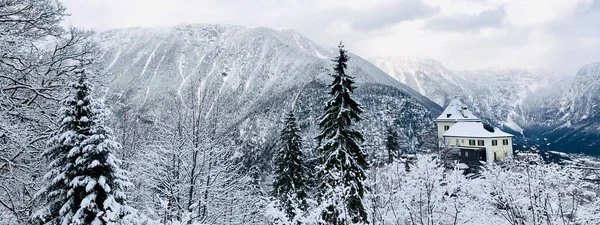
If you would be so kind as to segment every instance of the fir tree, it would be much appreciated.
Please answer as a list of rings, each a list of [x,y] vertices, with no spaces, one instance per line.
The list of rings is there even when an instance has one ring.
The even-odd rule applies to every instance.
[[[396,159],[397,159],[399,155],[399,151],[398,134],[390,127],[389,126],[387,130],[386,143],[386,148],[388,152],[388,159],[389,163],[391,163]]]
[[[128,211],[124,205],[125,195],[122,191],[129,183],[124,171],[119,168],[120,161],[115,157],[114,152],[120,148],[120,144],[114,140],[111,129],[106,126],[105,122],[107,114],[101,103],[94,99],[91,95],[91,86],[86,77],[86,71],[80,70],[75,72],[79,77],[78,81],[71,85],[74,93],[62,101],[60,124],[59,131],[49,141],[50,147],[44,152],[44,156],[51,158],[50,168],[45,177],[49,182],[37,195],[47,201],[47,205],[34,215],[34,219],[44,224],[92,224],[96,225],[107,224],[116,224]]]
[[[348,56],[341,42],[339,46],[339,56],[334,59],[335,64],[332,76],[334,80],[330,87],[331,100],[326,101],[325,112],[320,118],[320,127],[322,131],[317,137],[319,144],[318,152],[322,164],[319,174],[320,203],[324,207],[320,217],[328,224],[367,223],[367,213],[362,201],[365,191],[363,183],[366,178],[364,170],[368,167],[365,154],[358,145],[364,140],[361,133],[352,128],[352,122],[356,122],[361,119],[359,115],[363,110],[360,104],[353,99],[351,95],[355,88],[353,78],[345,73],[347,66]]]
[[[307,198],[307,190],[306,185],[308,177],[305,166],[302,150],[301,138],[294,114],[290,111],[286,117],[284,127],[281,131],[278,146],[278,150],[275,157],[275,179],[273,183],[273,194],[280,202],[280,206],[287,216],[290,221],[293,221],[296,216],[298,211],[304,211],[307,207],[306,196]]]

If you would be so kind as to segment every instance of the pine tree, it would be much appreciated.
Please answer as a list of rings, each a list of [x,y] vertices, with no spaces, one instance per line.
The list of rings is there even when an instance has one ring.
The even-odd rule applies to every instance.
[[[275,157],[275,179],[273,183],[273,194],[280,202],[280,206],[291,222],[297,215],[297,211],[304,211],[307,207],[306,196],[307,198],[307,189],[306,185],[308,177],[303,158],[301,138],[299,134],[300,131],[298,127],[293,113],[290,110],[285,119],[285,123],[280,136],[278,146],[278,150]]]
[[[359,115],[363,110],[360,104],[354,100],[351,96],[355,88],[353,78],[345,73],[347,66],[348,56],[341,42],[339,46],[339,56],[334,59],[335,64],[332,76],[334,80],[330,87],[330,94],[332,98],[326,102],[325,113],[321,116],[319,125],[322,130],[317,137],[319,144],[318,152],[322,165],[319,175],[320,204],[324,207],[320,217],[328,224],[367,223],[367,213],[362,201],[365,191],[363,183],[366,178],[364,170],[368,167],[365,154],[358,145],[364,140],[361,133],[352,128],[352,122],[356,122],[361,119]]]
[[[388,152],[388,159],[389,163],[391,163],[396,159],[397,159],[399,155],[399,151],[398,134],[390,127],[389,126],[387,130],[386,143],[386,148]]]
[[[49,141],[50,146],[43,155],[51,159],[49,172],[44,177],[50,182],[37,195],[47,201],[47,205],[35,214],[33,219],[45,224],[92,224],[96,225],[107,224],[116,224],[128,211],[125,205],[125,195],[122,191],[126,186],[130,185],[124,171],[119,168],[120,161],[115,157],[114,152],[120,148],[120,144],[114,140],[111,129],[106,126],[105,122],[107,114],[101,103],[94,99],[91,95],[91,86],[87,79],[85,70],[79,69],[76,73],[79,77],[78,81],[71,85],[74,93],[62,101],[60,124],[59,131]]]

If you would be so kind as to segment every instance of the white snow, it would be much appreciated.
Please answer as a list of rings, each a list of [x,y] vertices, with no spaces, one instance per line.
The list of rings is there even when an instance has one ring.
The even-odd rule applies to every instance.
[[[310,42],[310,45],[313,51],[317,57],[322,59],[326,59],[329,57],[327,57],[321,53],[313,46],[312,42]]]
[[[145,64],[141,73],[140,72],[140,76],[143,76],[146,71],[148,66],[155,55],[157,50],[163,42],[164,41],[162,41],[158,43],[152,52],[149,56]],[[148,84],[144,98],[143,102],[142,100],[142,105],[146,103],[149,94],[150,88],[151,85],[155,77],[158,70],[159,65],[160,67],[160,62],[159,63],[154,71],[153,75],[150,81],[150,84]],[[161,63],[164,58],[164,54],[160,61],[161,61]]]
[[[117,52],[114,57],[110,64],[106,67],[106,69],[107,71],[114,66],[114,65],[119,59],[121,52],[121,47],[118,47],[117,50]]]
[[[449,130],[448,130],[442,135],[445,137],[478,137],[482,138],[503,137],[513,137],[513,135],[504,132],[497,128],[494,129],[494,132],[491,132],[485,129],[484,128],[483,123],[479,122],[458,122],[451,126]]]
[[[298,34],[294,34],[293,37],[295,41],[296,44],[304,51],[309,51],[300,44],[299,38]],[[313,49],[314,51],[314,48]]]
[[[507,120],[502,122],[502,126],[503,125],[513,130],[518,132],[522,135],[524,135],[524,129],[522,128],[512,119],[513,113],[510,113],[508,118]]]
[[[450,103],[445,109],[440,116],[439,116],[434,120],[437,121],[482,121],[474,115],[459,99],[455,99],[450,102]],[[462,110],[465,109],[464,111]]]

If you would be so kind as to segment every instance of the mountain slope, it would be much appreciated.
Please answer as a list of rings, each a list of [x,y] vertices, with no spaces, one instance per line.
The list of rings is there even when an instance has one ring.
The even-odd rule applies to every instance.
[[[139,116],[150,121],[168,118],[171,109],[199,108],[201,123],[214,124],[215,129],[205,134],[228,138],[233,146],[250,146],[257,160],[267,160],[279,130],[279,123],[285,111],[293,108],[303,129],[307,148],[312,149],[315,144],[313,139],[318,129],[315,119],[321,114],[324,102],[328,97],[329,71],[334,52],[320,47],[292,30],[275,30],[261,27],[253,28],[224,25],[186,25],[166,28],[135,28],[107,31],[96,36],[105,51],[102,57],[107,63],[108,72],[111,76],[109,87],[105,92],[107,101],[124,102],[139,111]],[[420,145],[426,141],[433,125],[431,120],[432,114],[440,113],[442,108],[391,77],[367,61],[351,54],[347,73],[356,77],[358,100],[364,104],[366,112],[358,125],[365,134],[367,141],[364,145],[374,151],[384,139],[380,135],[387,125],[391,125],[404,136],[414,136],[413,145]]]
[[[552,145],[556,147],[580,149],[579,152],[600,154],[600,62],[596,62],[582,67],[577,73],[569,90],[560,100],[560,109],[558,113],[560,116],[560,126],[543,134],[552,137]]]
[[[599,117],[600,107],[600,61],[583,66],[578,72],[567,94],[563,98],[561,104],[561,112],[566,113],[562,119],[566,121],[580,122],[589,118]]]
[[[440,63],[430,59],[375,58],[370,61],[392,76],[442,106],[446,105],[450,98],[458,97],[471,106],[479,117],[488,122],[499,126],[516,135],[520,148],[524,145],[528,148],[532,146],[569,152],[585,152],[591,154],[600,154],[600,145],[592,140],[598,132],[579,132],[595,126],[597,119],[586,119],[598,115],[597,105],[600,105],[600,101],[593,97],[598,88],[597,79],[598,74],[597,64],[585,66],[575,78],[539,70],[505,69],[495,69],[464,71],[455,71],[444,68]],[[578,124],[572,128],[567,126]],[[560,136],[559,131],[566,134]]]
[[[429,58],[374,58],[369,60],[392,77],[422,94],[443,107],[448,104],[455,96],[459,96],[462,89],[460,85],[463,81],[452,72],[443,67],[439,62]]]

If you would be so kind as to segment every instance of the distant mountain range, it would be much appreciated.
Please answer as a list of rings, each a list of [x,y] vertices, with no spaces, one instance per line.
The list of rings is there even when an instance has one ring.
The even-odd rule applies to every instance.
[[[119,102],[137,111],[139,117],[151,123],[172,118],[173,109],[184,110],[197,106],[203,124],[214,124],[214,130],[204,130],[206,137],[215,136],[224,140],[222,144],[237,148],[250,158],[269,160],[279,133],[282,117],[288,109],[294,111],[303,132],[304,144],[309,153],[315,146],[314,138],[319,130],[317,120],[328,97],[332,59],[337,55],[337,51],[320,47],[299,33],[286,29],[278,30],[260,27],[253,28],[225,25],[183,25],[164,28],[137,28],[113,30],[98,34],[96,38],[104,50],[103,57],[109,74],[108,87],[105,91],[106,100],[109,104]],[[356,96],[365,108],[362,121],[357,124],[367,140],[364,145],[368,153],[375,156],[384,154],[382,148],[386,128],[391,127],[399,133],[405,149],[413,149],[426,143],[436,144],[432,117],[441,113],[441,107],[402,83],[391,77],[369,62],[356,55],[351,55],[347,74],[356,77],[357,85]]]
[[[583,66],[575,76],[561,76],[555,73],[539,70],[507,69],[495,69],[462,71],[448,70],[437,61],[427,58],[372,58],[371,62],[394,78],[412,88],[441,106],[445,106],[451,99],[457,97],[473,108],[476,115],[488,122],[517,135],[518,148],[526,149],[531,148],[554,150],[572,153],[583,153],[600,156],[600,62]]]
[[[207,133],[226,137],[237,145],[252,146],[258,158],[272,150],[284,110],[294,110],[303,129],[307,150],[315,146],[313,138],[318,130],[316,119],[322,111],[323,103],[328,97],[329,72],[336,53],[332,48],[323,48],[293,30],[206,24],[156,28],[136,28],[113,30],[98,34],[96,38],[105,51],[102,57],[106,62],[109,86],[104,93],[108,103],[120,102],[136,110],[140,117],[152,121],[168,117],[172,108],[186,109],[196,104],[206,123],[212,123],[217,128]],[[375,58],[368,61],[351,54],[348,73],[357,79],[357,97],[367,109],[359,126],[367,136],[366,146],[371,149],[371,154],[383,154],[374,147],[382,145],[385,128],[390,126],[400,133],[405,149],[413,149],[426,143],[435,143],[432,120],[452,98],[458,97],[471,106],[479,117],[516,135],[520,148],[532,147],[569,152],[582,152],[588,154],[600,154],[600,119],[598,111],[600,104],[600,63],[586,65],[573,77],[540,70],[500,69],[465,71],[448,70],[437,61],[427,58]]]

